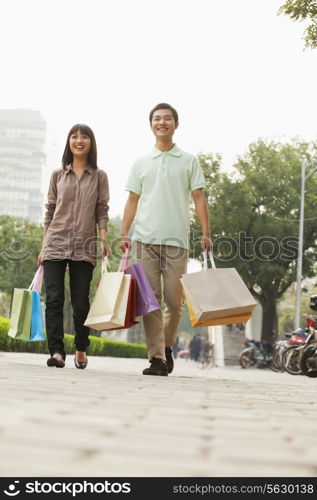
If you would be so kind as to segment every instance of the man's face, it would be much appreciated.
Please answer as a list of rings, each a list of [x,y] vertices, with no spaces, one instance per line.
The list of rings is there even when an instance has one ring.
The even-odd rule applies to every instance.
[[[157,139],[171,139],[178,125],[176,125],[173,115],[171,110],[162,108],[155,111],[152,117],[151,127],[154,134]]]

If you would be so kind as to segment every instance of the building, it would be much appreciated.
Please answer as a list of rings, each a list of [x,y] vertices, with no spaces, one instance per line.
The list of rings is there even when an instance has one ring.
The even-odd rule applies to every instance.
[[[262,307],[260,303],[258,303],[252,312],[252,316],[246,323],[237,325],[232,325],[214,326],[208,327],[209,342],[213,345],[213,354],[215,366],[224,367],[222,366],[239,365],[239,356],[242,349],[244,341],[247,339],[252,339],[257,341],[261,341],[262,319]]]
[[[14,109],[10,110],[0,110],[0,215],[8,215],[25,218],[35,222],[42,222],[42,194],[41,189],[42,169],[45,164],[44,146],[46,134],[46,124],[38,111],[23,109]]]

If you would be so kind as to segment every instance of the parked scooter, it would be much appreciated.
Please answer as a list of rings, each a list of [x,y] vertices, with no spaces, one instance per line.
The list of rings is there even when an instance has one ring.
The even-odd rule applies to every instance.
[[[301,353],[309,339],[311,335],[307,327],[306,330],[299,329],[294,332],[290,335],[286,345],[282,353],[281,360],[281,364],[283,369],[289,373],[293,375],[298,375],[302,373],[300,366],[300,359]]]
[[[289,373],[293,375],[304,374],[310,377],[317,377],[317,339],[316,335],[317,325],[317,316],[311,315],[306,315],[306,325],[305,332],[299,331],[294,332],[282,354],[282,367]],[[313,311],[317,310],[317,296],[315,295],[310,298],[310,307]]]
[[[244,343],[244,348],[241,352],[239,356],[239,360],[241,367],[245,369],[254,366],[258,368],[265,368],[269,367],[272,361],[272,344],[268,342],[260,342],[252,340],[246,340]]]
[[[310,328],[311,332],[310,337],[303,350],[302,350],[299,362],[301,373],[310,377],[317,377],[317,320],[317,316],[310,315],[306,320],[306,321]],[[313,311],[317,311],[317,295],[313,295],[310,299],[310,307]]]

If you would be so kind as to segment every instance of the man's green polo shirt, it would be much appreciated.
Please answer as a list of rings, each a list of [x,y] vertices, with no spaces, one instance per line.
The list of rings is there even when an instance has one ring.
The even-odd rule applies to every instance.
[[[134,230],[133,239],[148,244],[156,244],[177,246],[185,248],[189,247],[188,241],[189,231],[189,212],[190,194],[193,190],[206,187],[206,182],[201,167],[196,157],[181,150],[175,145],[171,150],[163,152],[155,148],[150,155],[138,159],[134,164],[130,172],[126,186],[126,190],[140,195]]]

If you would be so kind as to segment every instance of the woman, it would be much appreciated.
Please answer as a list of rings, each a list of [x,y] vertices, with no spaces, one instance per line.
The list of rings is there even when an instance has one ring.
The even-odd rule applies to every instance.
[[[64,281],[67,264],[69,269],[71,299],[75,332],[74,342],[76,347],[75,362],[76,368],[83,369],[87,366],[87,349],[89,345],[89,328],[83,326],[89,311],[89,289],[97,256],[96,239],[96,226],[98,226],[102,257],[108,254],[106,239],[109,193],[107,174],[97,166],[97,151],[95,138],[92,130],[86,125],[76,124],[71,129],[68,135],[62,161],[62,168],[55,170],[51,176],[44,222],[44,235],[42,248],[38,260],[39,265],[43,262],[46,293],[46,329],[50,354],[47,365],[61,368],[65,366],[64,333],[63,325]]]

